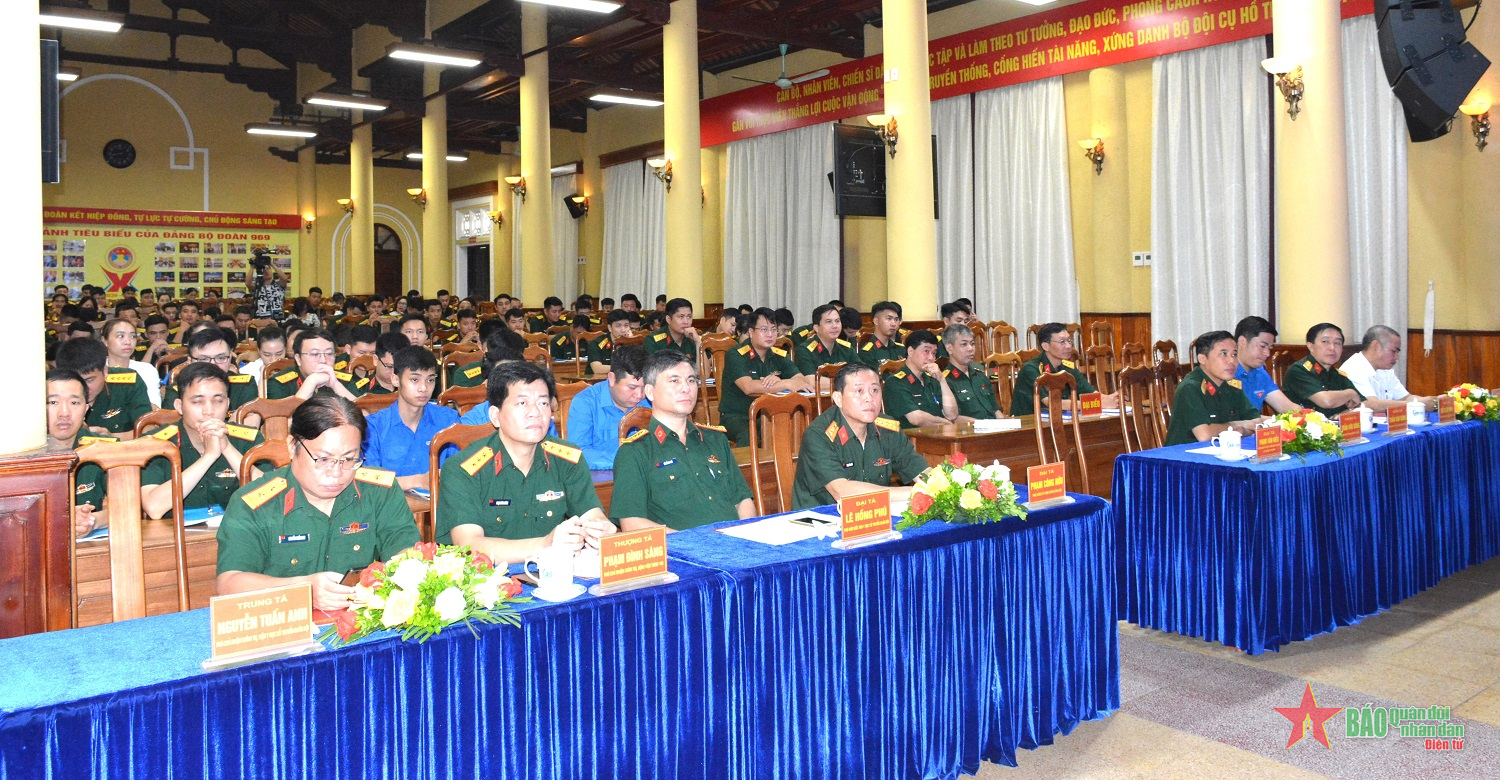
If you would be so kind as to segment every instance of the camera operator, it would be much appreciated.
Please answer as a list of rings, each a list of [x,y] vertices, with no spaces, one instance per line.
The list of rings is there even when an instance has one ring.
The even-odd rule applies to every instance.
[[[255,301],[255,317],[282,320],[288,281],[275,267],[269,254],[262,250],[257,250],[250,261],[255,270],[255,275],[250,279],[249,290]]]

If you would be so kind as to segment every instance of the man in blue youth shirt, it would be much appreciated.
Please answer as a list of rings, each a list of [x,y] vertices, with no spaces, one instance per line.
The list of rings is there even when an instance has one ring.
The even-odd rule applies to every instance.
[[[430,351],[420,346],[408,346],[395,352],[393,369],[397,380],[397,402],[368,417],[364,454],[367,466],[395,471],[399,486],[404,490],[429,488],[429,450],[433,437],[459,420],[456,410],[430,402],[437,384],[438,363]]]
[[[1269,405],[1275,414],[1299,408],[1297,404],[1289,399],[1280,389],[1264,366],[1271,352],[1277,332],[1266,319],[1254,315],[1243,318],[1237,325],[1235,331],[1238,353],[1238,366],[1234,377],[1241,382],[1243,391],[1253,406],[1259,409],[1264,405]]]
[[[607,381],[594,384],[574,397],[568,412],[567,429],[569,441],[582,448],[591,469],[601,470],[612,469],[619,446],[619,426],[624,414],[637,405],[650,406],[644,399],[643,369],[646,358],[644,350],[630,345],[614,349]]]

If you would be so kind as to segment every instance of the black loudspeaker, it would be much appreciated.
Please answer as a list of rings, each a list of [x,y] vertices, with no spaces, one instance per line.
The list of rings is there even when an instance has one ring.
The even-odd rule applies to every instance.
[[[60,183],[60,172],[59,81],[57,77],[59,69],[59,49],[57,40],[43,39],[41,45],[40,101],[42,176],[42,183]]]
[[[1466,42],[1462,18],[1450,0],[1377,0],[1378,42],[1387,79],[1406,112],[1409,134],[1413,141],[1431,140],[1447,133],[1454,114],[1489,66],[1489,61],[1471,44]]]

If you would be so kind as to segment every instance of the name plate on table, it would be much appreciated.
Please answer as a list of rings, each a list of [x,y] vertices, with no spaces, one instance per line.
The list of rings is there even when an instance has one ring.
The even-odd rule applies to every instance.
[[[1024,505],[1029,509],[1036,509],[1059,504],[1070,503],[1073,499],[1066,495],[1066,464],[1062,462],[1027,467],[1028,500]]]
[[[663,526],[614,534],[600,538],[600,555],[601,565],[599,583],[589,588],[592,595],[606,595],[676,581],[678,577],[668,571],[666,530]]]
[[[1456,410],[1455,399],[1445,394],[1438,397],[1437,402],[1438,424],[1443,425],[1456,422]]]
[[[1404,435],[1409,431],[1408,424],[1407,409],[1403,404],[1398,404],[1390,407],[1387,411],[1388,429],[1386,433],[1387,436]]]
[[[833,547],[845,550],[901,538],[901,534],[893,529],[889,489],[882,489],[866,493],[844,497],[837,502],[841,523],[841,538],[832,543]]]
[[[1345,411],[1339,415],[1338,419],[1341,435],[1341,442],[1346,445],[1357,443],[1362,437],[1362,427],[1361,416],[1358,411]]]
[[[1102,394],[1097,392],[1092,393],[1083,394],[1078,397],[1077,411],[1080,417],[1093,417],[1103,415]]]
[[[322,651],[324,646],[314,640],[315,631],[310,583],[300,583],[244,593],[213,597],[210,602],[211,657],[200,664],[205,671],[213,671],[274,658],[287,657]]]
[[[1271,425],[1256,429],[1256,452],[1255,461],[1262,463],[1278,459],[1283,455],[1281,434],[1283,429],[1276,425]]]

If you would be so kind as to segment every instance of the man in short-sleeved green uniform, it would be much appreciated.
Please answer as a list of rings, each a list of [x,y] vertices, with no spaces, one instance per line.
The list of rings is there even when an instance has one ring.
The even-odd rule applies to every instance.
[[[785,350],[775,347],[758,350],[750,342],[730,350],[726,356],[723,375],[719,380],[721,396],[719,405],[720,421],[731,441],[740,446],[749,446],[749,413],[753,400],[736,382],[741,378],[749,378],[758,386],[764,377],[778,376],[782,382],[802,375]],[[752,343],[760,334],[752,333]],[[762,327],[764,320],[757,320]]]
[[[816,336],[793,349],[797,367],[802,374],[809,376],[816,374],[819,367],[832,363],[859,362],[859,356],[853,345],[841,338],[835,339],[831,349]]]
[[[93,506],[96,512],[102,517],[107,486],[105,473],[99,465],[94,463],[84,463],[77,468],[74,479],[75,491],[73,506],[80,506],[86,504]],[[75,448],[80,448],[96,442],[119,442],[117,438],[83,434],[77,437]]]
[[[253,377],[247,374],[229,374],[229,411],[234,412],[244,405],[258,398],[258,389]],[[167,409],[173,408],[173,402],[179,397],[174,383],[163,390],[162,402],[162,408]],[[188,465],[185,461],[183,467]]]
[[[986,375],[982,367],[971,363],[964,370],[951,363],[946,372],[948,384],[953,393],[958,404],[958,412],[960,416],[978,419],[995,419],[1000,412],[993,384]]]
[[[272,401],[293,396],[300,389],[305,378],[299,369],[294,368],[266,379],[266,397]],[[367,392],[371,383],[370,378],[357,378],[352,374],[335,370],[335,377],[350,393],[357,397]],[[319,388],[318,392],[327,394],[333,392],[327,386]]]
[[[664,314],[666,327],[655,333],[648,334],[644,340],[643,345],[649,355],[667,349],[673,349],[691,358],[695,358],[699,347],[699,335],[692,323],[693,308],[691,303],[681,298],[675,298],[666,302],[666,306]]]
[[[184,510],[214,506],[227,507],[230,498],[240,487],[239,476],[229,465],[223,454],[191,490],[182,497]],[[182,469],[186,470],[203,457],[187,436],[183,435],[178,424],[166,426],[147,435],[175,444],[178,448]],[[226,434],[235,440],[232,445],[238,450],[234,457],[265,441],[259,430],[226,423]],[[172,479],[171,463],[163,457],[152,459],[141,472],[142,487],[164,484]],[[251,464],[244,464],[243,468],[249,468]]]
[[[85,424],[90,427],[101,427],[111,433],[133,433],[135,421],[153,410],[145,384],[140,375],[130,368],[106,368],[103,386],[92,400]]]
[[[1324,391],[1346,391],[1356,396],[1362,402],[1365,398],[1342,371],[1330,366],[1326,366],[1309,356],[1294,363],[1286,371],[1282,387],[1284,394],[1294,402],[1306,408],[1312,408],[1332,418],[1347,410],[1349,406],[1327,407],[1314,404],[1311,396]]]
[[[217,533],[219,574],[232,570],[278,577],[293,577],[363,568],[377,560],[383,561],[421,541],[412,513],[390,470],[358,468],[350,485],[336,497],[331,517],[312,507],[295,481],[289,466],[268,473],[236,492],[228,502]]]
[[[583,451],[569,443],[550,435],[538,444],[529,473],[524,473],[509,459],[498,432],[475,442],[447,460],[441,468],[442,488],[436,514],[436,542],[452,544],[452,530],[459,525],[472,524],[481,527],[486,538],[512,540],[545,537],[562,521],[601,507]]]
[[[622,443],[614,464],[614,487],[610,517],[617,522],[629,517],[642,517],[677,530],[738,518],[737,505],[752,495],[732,452],[732,447],[721,428],[687,422],[685,442],[654,416],[647,426],[629,437]]]
[[[886,412],[890,416],[898,420],[902,428],[917,427],[905,417],[911,411],[921,411],[939,417],[943,417],[941,397],[942,392],[941,381],[925,374],[921,374],[906,367],[886,375],[883,381],[883,394]]]
[[[1017,416],[1035,413],[1034,395],[1036,381],[1042,374],[1062,372],[1072,374],[1076,382],[1079,394],[1097,392],[1072,360],[1060,360],[1055,363],[1049,361],[1048,356],[1044,354],[1023,365],[1018,375],[1013,393],[1011,414]],[[1065,393],[1063,397],[1067,399],[1073,396]]]
[[[1257,420],[1260,415],[1244,394],[1240,381],[1232,378],[1219,384],[1207,377],[1201,368],[1196,368],[1186,375],[1177,388],[1172,405],[1172,418],[1164,446],[1198,442],[1192,430],[1199,425],[1223,425],[1237,421]]]
[[[798,460],[794,490],[794,507],[800,509],[835,503],[827,488],[828,484],[841,478],[883,486],[888,485],[893,471],[907,482],[913,481],[929,464],[916,452],[910,437],[900,432],[900,422],[882,415],[866,428],[866,437],[863,445],[851,429],[840,407],[831,405],[805,430]]]
[[[907,352],[900,330],[902,319],[902,309],[898,303],[891,301],[879,301],[871,309],[872,334],[860,345],[858,352],[860,361],[869,366],[878,370],[883,362],[890,360],[906,360]]]

